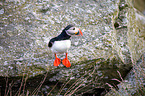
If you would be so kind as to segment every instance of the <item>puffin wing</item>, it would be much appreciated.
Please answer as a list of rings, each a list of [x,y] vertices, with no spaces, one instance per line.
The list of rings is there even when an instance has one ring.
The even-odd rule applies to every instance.
[[[51,48],[52,47],[54,42],[58,40],[57,39],[56,37],[54,38],[53,38],[49,41],[48,46],[49,47]]]
[[[49,42],[48,45],[48,47],[52,47],[53,43],[54,42]]]

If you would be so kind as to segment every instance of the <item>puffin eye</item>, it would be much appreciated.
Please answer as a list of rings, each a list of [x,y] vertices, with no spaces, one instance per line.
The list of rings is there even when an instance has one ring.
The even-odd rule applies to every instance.
[[[72,29],[75,30],[75,28]]]

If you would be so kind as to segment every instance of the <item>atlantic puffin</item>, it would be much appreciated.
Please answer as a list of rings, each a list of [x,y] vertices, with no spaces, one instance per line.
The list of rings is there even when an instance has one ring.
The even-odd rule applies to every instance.
[[[71,64],[67,57],[68,51],[68,50],[71,46],[71,44],[70,37],[74,35],[81,36],[83,35],[82,31],[78,28],[73,25],[69,24],[71,25],[66,26],[62,31],[61,34],[56,37],[52,38],[49,42],[48,45],[49,49],[50,47],[55,56],[54,65],[55,66],[59,66],[60,62],[61,64],[61,58],[60,60],[57,56],[57,53],[66,53],[66,57],[62,60],[62,64],[67,67],[70,67],[71,65]]]

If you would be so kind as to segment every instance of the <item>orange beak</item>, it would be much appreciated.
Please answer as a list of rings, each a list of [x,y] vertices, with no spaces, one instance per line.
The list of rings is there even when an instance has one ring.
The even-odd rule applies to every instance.
[[[81,30],[79,28],[79,37],[80,35],[83,36],[83,34]]]
[[[80,31],[80,28],[78,32],[75,32],[75,35],[82,36],[83,36],[83,34],[81,30]]]
[[[75,32],[75,35],[81,36],[79,35],[83,36],[83,34],[81,30],[80,31],[80,28],[78,32]]]

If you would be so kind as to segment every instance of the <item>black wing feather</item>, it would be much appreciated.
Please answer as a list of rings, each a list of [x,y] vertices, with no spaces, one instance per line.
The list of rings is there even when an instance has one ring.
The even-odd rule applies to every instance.
[[[52,42],[49,42],[48,45],[48,47],[52,47]]]
[[[55,37],[51,39],[48,44],[48,47],[52,47],[53,43],[58,40],[57,37]]]

